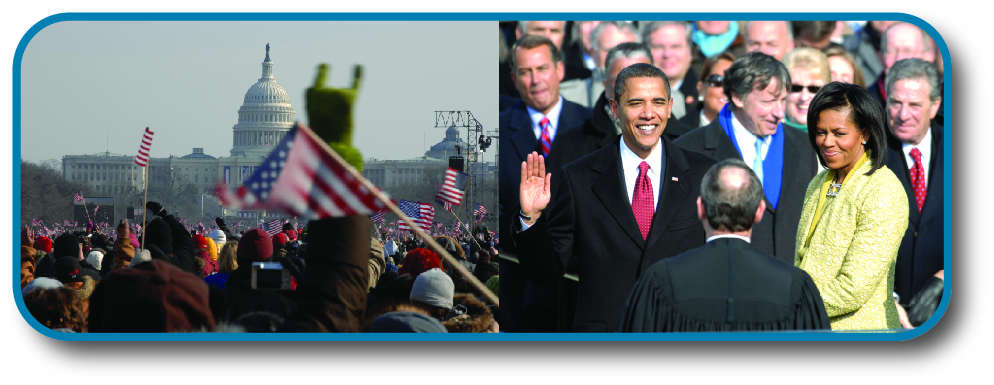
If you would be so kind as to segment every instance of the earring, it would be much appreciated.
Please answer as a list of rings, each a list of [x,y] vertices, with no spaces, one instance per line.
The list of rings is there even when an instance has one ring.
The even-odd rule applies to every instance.
[[[863,141],[862,143],[864,146],[867,142],[868,141]]]
[[[705,98],[704,95],[699,95],[698,98],[699,101],[704,101]]]

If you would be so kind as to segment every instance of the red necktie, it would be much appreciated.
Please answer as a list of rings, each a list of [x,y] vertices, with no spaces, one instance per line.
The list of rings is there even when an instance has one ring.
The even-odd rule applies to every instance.
[[[927,189],[925,181],[924,170],[922,164],[921,153],[918,148],[914,148],[909,152],[915,163],[911,170],[911,180],[919,213],[921,212],[927,193]]]
[[[540,140],[542,150],[544,158],[548,158],[551,147],[552,142],[549,129],[550,127],[550,121],[547,117],[543,117],[543,118],[540,122],[541,133]]]
[[[646,172],[651,168],[645,161],[642,161],[639,166],[640,171],[635,184],[635,189],[633,194],[632,209],[638,225],[644,240],[646,240],[651,227],[651,224],[654,213],[654,200],[652,186]]]

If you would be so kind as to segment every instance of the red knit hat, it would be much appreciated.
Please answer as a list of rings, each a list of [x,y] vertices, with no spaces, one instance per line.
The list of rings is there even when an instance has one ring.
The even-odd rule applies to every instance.
[[[267,260],[273,255],[273,243],[266,231],[257,228],[247,231],[241,238],[238,244],[237,255],[239,260],[245,260],[254,262]]]
[[[440,269],[444,271],[440,257],[433,251],[423,248],[415,248],[407,253],[404,259],[401,267],[398,271],[399,275],[408,274],[415,278],[423,272],[435,268]]]
[[[192,238],[195,245],[198,249],[202,249],[206,250],[210,248],[206,239],[206,238],[201,235],[194,235]]]
[[[42,250],[48,253],[52,253],[52,241],[50,238],[43,236],[39,236],[35,238],[34,248],[37,250]]]
[[[288,241],[288,237],[286,234],[282,233],[276,233],[272,238],[274,249],[284,246]]]

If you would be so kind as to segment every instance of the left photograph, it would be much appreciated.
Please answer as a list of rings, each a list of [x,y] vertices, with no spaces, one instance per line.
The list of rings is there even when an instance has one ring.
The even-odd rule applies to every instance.
[[[14,62],[15,207],[20,257],[13,289],[18,307],[26,322],[45,336],[60,340],[257,340],[341,339],[294,334],[266,337],[263,333],[499,333],[499,270],[497,254],[498,148],[496,63],[492,60],[493,21],[333,20],[244,21],[233,15],[209,15],[212,20],[112,20],[123,16],[64,14],[38,22],[44,28],[25,36]],[[373,334],[349,340],[411,339]]]

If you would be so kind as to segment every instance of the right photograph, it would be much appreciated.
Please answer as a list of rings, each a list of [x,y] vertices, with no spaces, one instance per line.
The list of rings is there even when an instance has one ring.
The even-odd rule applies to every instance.
[[[861,20],[827,21],[791,20],[499,21],[499,183],[500,331],[509,333],[864,332],[897,333],[922,328],[915,336],[934,326],[948,305],[945,193],[945,111],[945,45],[929,25],[916,21]]]

